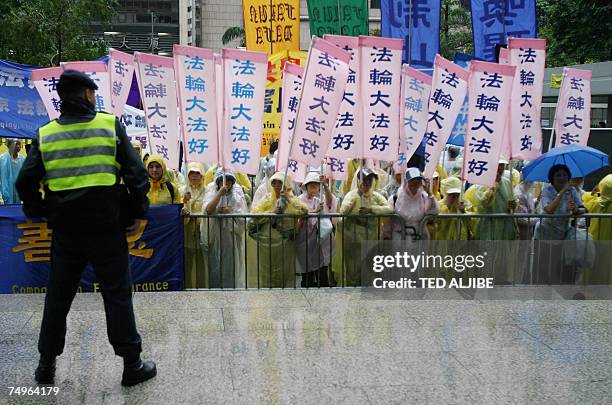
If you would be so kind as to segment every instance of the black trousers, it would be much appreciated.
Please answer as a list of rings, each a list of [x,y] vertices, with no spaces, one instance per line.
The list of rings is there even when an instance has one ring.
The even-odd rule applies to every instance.
[[[108,338],[117,356],[130,357],[141,353],[141,339],[136,328],[132,299],[132,282],[128,264],[128,249],[125,233],[119,230],[96,233],[88,233],[54,230],[52,236],[51,269],[49,276],[45,305],[38,346],[41,355],[56,356],[62,354],[65,343],[66,318],[77,290],[82,273],[88,262],[92,264],[104,301]]]

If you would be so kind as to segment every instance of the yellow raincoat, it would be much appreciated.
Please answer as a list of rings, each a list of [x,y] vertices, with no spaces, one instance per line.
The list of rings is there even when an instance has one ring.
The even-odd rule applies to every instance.
[[[185,268],[185,288],[207,288],[207,277],[206,264],[200,244],[201,243],[200,226],[202,218],[185,217],[184,232]],[[190,200],[184,204],[191,214],[203,214],[203,201],[206,188],[203,180],[198,186],[191,184],[183,190],[184,194],[189,192],[191,196]],[[204,174],[204,167],[199,163],[192,162],[187,165],[187,174],[194,171]]]
[[[471,235],[471,223],[470,218],[457,218],[445,219],[437,218],[435,221],[435,230],[434,239],[439,240],[468,240]],[[442,181],[442,190],[445,195],[447,190],[455,189],[462,189],[462,182],[457,177],[450,177]],[[439,214],[460,214],[459,207],[459,199],[455,205],[449,206],[446,197],[439,205]],[[464,201],[465,212],[470,213],[472,206],[468,201]]]
[[[612,219],[596,218],[592,218],[589,228],[589,232],[597,242],[596,253],[596,261],[593,269],[593,273],[586,282],[591,283],[612,283]],[[612,174],[609,174],[601,180],[599,184],[600,196],[592,199],[585,206],[589,213],[595,214],[602,213],[612,214]]]
[[[382,239],[381,225],[384,223],[379,218],[367,215],[353,218],[345,218],[337,222],[336,243],[337,249],[332,261],[332,265],[336,280],[342,280],[342,286],[359,286],[361,282],[361,242],[365,240],[373,240]],[[344,215],[358,214],[361,207],[371,208],[374,215],[391,214],[394,210],[387,204],[387,200],[379,193],[373,190],[374,184],[371,189],[363,195],[356,189],[350,191],[343,200],[339,212]]]
[[[294,241],[297,230],[298,222],[302,219],[294,218],[287,218],[279,214],[277,219],[269,217],[260,219],[252,218],[248,222],[247,256],[254,259],[248,261],[247,265],[251,263],[257,263],[257,266],[250,266],[246,269],[247,275],[247,284],[248,288],[291,287],[296,286]],[[255,214],[274,214],[279,201],[271,184],[275,180],[283,181],[284,173],[278,172],[268,181],[269,193],[252,208],[251,212]],[[287,204],[284,214],[308,214],[308,207],[294,195],[291,190],[292,179],[288,176],[286,182],[283,186],[286,194]]]
[[[182,197],[179,189],[175,184],[171,184],[174,190],[174,200],[172,200],[170,192],[167,185],[170,181],[168,175],[165,163],[162,157],[158,155],[151,155],[147,162],[147,167],[154,162],[159,164],[162,168],[162,178],[158,181],[149,178],[150,182],[150,190],[147,196],[149,199],[150,205],[177,204],[182,204]]]

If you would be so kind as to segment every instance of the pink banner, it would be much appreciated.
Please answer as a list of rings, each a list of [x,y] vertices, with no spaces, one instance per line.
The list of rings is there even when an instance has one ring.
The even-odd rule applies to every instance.
[[[497,169],[503,142],[506,123],[509,118],[510,99],[516,67],[472,60],[470,67],[470,77],[468,95],[468,121],[464,147],[463,178],[471,183],[493,187],[496,183]]]
[[[511,143],[510,120],[507,120],[505,126],[500,155],[500,159],[510,160],[511,156],[511,151],[512,147]],[[510,65],[510,54],[508,48],[500,48],[499,59],[499,64],[506,65]],[[512,96],[511,98],[511,109],[512,107]],[[516,84],[516,82],[513,83]]]
[[[179,169],[179,130],[177,114],[177,107],[176,87],[174,83],[174,71],[172,58],[135,52],[135,56],[137,73],[141,98],[143,103],[150,143],[152,152],[162,156],[169,169]],[[193,108],[200,108],[194,101]]]
[[[283,171],[287,166],[293,179],[297,182],[302,182],[305,176],[306,170],[306,165],[293,159],[289,159],[292,138],[299,105],[299,99],[301,92],[304,72],[304,68],[290,62],[285,62],[283,69],[282,90],[281,123],[276,161],[276,171]]]
[[[222,138],[222,159],[224,168],[235,172],[256,175],[259,169],[259,160],[262,137],[262,126],[264,110],[265,87],[267,76],[267,57],[266,53],[229,49],[222,49],[224,84],[224,101],[225,105],[224,118],[224,129]]]
[[[588,70],[583,70],[571,68],[564,68],[562,84],[559,93],[556,111],[554,128],[555,132],[555,147],[560,146],[576,145],[587,146],[590,130],[591,92],[591,84],[592,72]]]
[[[509,38],[510,64],[517,67],[513,84],[511,99],[511,107],[508,133],[511,146],[511,153],[509,157],[513,159],[534,160],[540,156],[542,152],[541,112],[545,69],[546,45],[546,39],[541,39]]]
[[[437,54],[434,63],[431,92],[428,105],[428,123],[424,137],[425,143],[425,160],[424,177],[432,179],[441,154],[451,133],[459,112],[464,102],[467,91],[467,84],[470,73]]]
[[[510,64],[510,54],[508,48],[503,48],[502,46],[499,51],[499,64],[508,65]]]
[[[106,63],[102,61],[83,61],[81,62],[66,62],[61,64],[64,70],[76,70],[86,74],[95,82],[98,87],[96,91],[96,97],[95,110],[112,114],[113,110],[111,103],[110,78]]]
[[[359,44],[359,38],[353,37],[327,34],[322,38],[351,53],[348,78],[343,97],[332,134],[332,138],[327,153],[327,157],[333,157],[342,159],[359,157],[363,155],[362,122],[362,113],[361,100],[359,92],[359,63],[360,59]]]
[[[176,84],[178,95],[184,158],[186,162],[197,162],[209,164],[217,164],[219,155],[218,148],[217,114],[216,110],[217,104],[214,78],[215,74],[215,64],[213,52],[205,49],[179,45],[174,44],[173,53],[175,68]]]
[[[351,54],[322,39],[315,37],[311,44],[306,67],[300,104],[298,110],[294,132],[294,138],[290,154],[291,158],[313,167],[320,166],[328,149],[333,129],[342,100],[348,78],[350,58]]]
[[[400,123],[400,102],[402,55],[403,40],[386,38],[359,36],[360,54],[360,79],[363,114],[363,157],[379,160],[394,161],[398,158]]]
[[[48,68],[36,69],[32,71],[32,80],[42,100],[50,120],[57,119],[60,115],[60,100],[56,88],[58,82],[63,70],[61,67],[52,67]]]
[[[223,61],[220,54],[214,53],[215,69],[215,96],[217,108],[216,107],[217,123],[217,128],[218,136],[217,134],[219,152],[218,153],[218,161],[221,162],[221,152],[223,149],[223,135],[222,135],[224,128],[223,122],[224,106],[224,97],[223,88],[224,84],[223,67]]]
[[[348,180],[348,167],[347,160],[345,159],[330,157],[325,157],[325,174],[327,178],[334,180]]]
[[[109,64],[111,100],[112,111],[118,118],[123,114],[126,102],[129,95],[131,85],[134,71],[134,59],[133,55],[116,50],[111,48],[109,54]]]
[[[394,171],[397,173],[402,173],[406,171],[407,163],[416,151],[421,143],[427,127],[428,117],[428,105],[432,81],[431,77],[410,67],[403,64],[402,71],[400,122],[399,158],[394,164]]]

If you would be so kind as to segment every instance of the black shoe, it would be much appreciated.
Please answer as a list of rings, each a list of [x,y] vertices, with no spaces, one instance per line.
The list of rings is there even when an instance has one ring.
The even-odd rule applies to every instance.
[[[150,379],[156,376],[157,373],[156,368],[156,364],[152,361],[141,361],[139,366],[133,368],[129,367],[125,367],[123,373],[121,384],[123,386],[133,386]]]
[[[35,372],[35,379],[38,384],[47,385],[54,385],[55,367],[55,362],[47,363],[40,362]]]

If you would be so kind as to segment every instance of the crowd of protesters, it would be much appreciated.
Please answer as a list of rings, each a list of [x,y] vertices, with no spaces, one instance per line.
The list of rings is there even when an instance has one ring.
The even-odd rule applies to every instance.
[[[276,145],[273,141],[269,154],[261,158],[259,174],[254,177],[223,170],[216,165],[208,167],[198,163],[188,163],[180,171],[168,170],[161,156],[145,154],[142,161],[150,177],[149,205],[180,204],[184,218],[185,287],[193,288],[292,287],[297,284],[303,287],[346,285],[359,285],[361,262],[360,251],[363,240],[401,240],[413,238],[439,240],[563,240],[586,238],[612,240],[612,218],[573,219],[569,217],[469,217],[462,214],[557,214],[612,213],[612,175],[606,175],[590,192],[583,189],[583,179],[573,177],[566,165],[555,165],[550,170],[548,184],[524,181],[519,170],[505,160],[499,160],[495,187],[467,185],[460,180],[462,158],[460,149],[452,146],[446,151],[431,181],[424,178],[418,167],[408,167],[401,173],[395,173],[392,164],[368,167],[366,160],[348,161],[348,180],[332,181],[325,176],[325,168],[310,168],[303,182],[297,183],[283,171],[276,172]],[[23,161],[20,141],[9,140],[7,152],[0,157],[0,181],[4,204],[20,203],[13,184]],[[561,271],[558,277],[546,281],[573,281]],[[550,250],[547,255],[559,261],[564,259]],[[435,214],[455,214],[440,217]]]

